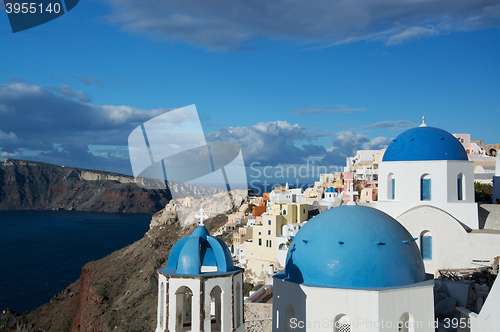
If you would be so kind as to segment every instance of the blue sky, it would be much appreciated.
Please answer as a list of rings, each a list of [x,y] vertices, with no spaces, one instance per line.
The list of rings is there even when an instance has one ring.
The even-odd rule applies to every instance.
[[[442,128],[452,133],[470,133],[472,139],[482,139],[487,144],[500,143],[500,4],[496,1],[335,1],[317,0],[305,3],[282,1],[179,1],[83,0],[66,15],[40,26],[13,34],[2,5],[0,18],[0,156],[131,174],[126,138],[136,126],[166,111],[195,103],[208,139],[232,141],[240,145],[247,165],[255,161],[261,165],[302,164],[309,159],[325,165],[344,165],[345,159],[359,149],[383,148],[402,131],[420,123],[423,114],[428,125]]]

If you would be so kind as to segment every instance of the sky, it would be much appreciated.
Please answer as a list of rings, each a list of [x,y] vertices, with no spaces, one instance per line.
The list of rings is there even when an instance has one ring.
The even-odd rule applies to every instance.
[[[207,140],[233,142],[240,146],[247,167],[277,167],[285,165],[302,165],[313,161],[318,165],[345,165],[345,159],[361,149],[382,149],[404,130],[419,125],[424,115],[427,125],[441,128],[452,133],[470,133],[473,140],[484,140],[485,144],[500,143],[500,3],[496,0],[386,0],[360,1],[316,0],[304,2],[255,0],[179,1],[86,0],[59,18],[28,30],[12,33],[4,5],[0,3],[0,156],[78,167],[132,174],[127,145],[128,135],[144,122],[171,110],[195,104]]]

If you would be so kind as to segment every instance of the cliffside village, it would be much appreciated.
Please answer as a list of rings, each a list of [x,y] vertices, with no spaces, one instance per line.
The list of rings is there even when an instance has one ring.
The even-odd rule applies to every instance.
[[[166,330],[219,331],[241,331],[256,321],[266,321],[270,324],[260,330],[287,331],[305,330],[312,331],[380,331],[384,330],[415,331],[497,331],[500,324],[500,285],[494,281],[499,269],[500,247],[500,204],[490,204],[500,200],[500,175],[498,151],[500,144],[485,146],[482,141],[471,141],[468,134],[451,134],[441,129],[428,127],[423,122],[420,127],[410,129],[400,135],[384,150],[363,150],[347,160],[343,173],[322,174],[312,188],[305,189],[278,186],[261,197],[250,196],[237,212],[230,214],[226,224],[210,236],[203,225],[203,209],[197,217],[202,221],[192,235],[182,239],[173,247],[166,268],[160,270],[157,332]],[[479,204],[475,200],[475,182],[493,184],[492,202]],[[243,318],[243,304],[272,303],[272,314],[264,318],[254,315],[249,317],[247,307]],[[242,299],[243,282],[264,286]],[[232,243],[230,251],[218,237],[232,234]],[[186,293],[191,306],[186,306]]]
[[[302,226],[312,217],[328,209],[353,201],[360,205],[377,206],[377,201],[385,201],[382,197],[378,200],[380,166],[383,161],[385,149],[380,150],[359,150],[355,156],[346,159],[346,165],[343,172],[319,175],[319,181],[315,182],[314,186],[303,191],[301,188],[292,189],[287,184],[283,186],[275,186],[274,190],[259,197],[250,196],[248,204],[243,205],[238,212],[229,215],[228,222],[215,235],[221,235],[225,232],[232,233],[232,243],[231,252],[237,265],[245,268],[245,281],[255,284],[272,282],[271,275],[284,268],[287,252],[291,241]],[[484,145],[483,141],[470,141],[470,134],[453,134],[465,149],[469,161],[473,161],[473,181],[492,185],[495,169],[497,152],[500,148],[500,144]],[[395,177],[385,190],[394,191],[389,198],[395,201]],[[479,209],[480,219],[485,218],[482,210],[496,207],[485,205]],[[422,201],[440,208],[435,198]],[[434,177],[445,176],[437,168]],[[250,204],[252,212],[247,212]],[[475,201],[472,195],[470,202]],[[395,218],[399,216],[389,213]],[[493,197],[493,202],[499,197]],[[405,204],[409,208],[411,204]],[[474,218],[472,212],[470,217]]]

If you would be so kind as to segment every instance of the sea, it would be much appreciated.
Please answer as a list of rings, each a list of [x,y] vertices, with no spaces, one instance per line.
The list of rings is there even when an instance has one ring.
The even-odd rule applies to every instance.
[[[22,313],[36,309],[79,278],[83,266],[90,261],[97,260],[142,238],[149,228],[152,214],[115,214],[74,211],[0,211],[0,311],[6,308]]]

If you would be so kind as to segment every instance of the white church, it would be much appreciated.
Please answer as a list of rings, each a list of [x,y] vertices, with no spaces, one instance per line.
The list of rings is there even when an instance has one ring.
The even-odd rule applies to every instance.
[[[159,278],[159,288],[157,322],[156,332],[169,331],[173,332],[190,331],[196,332],[223,331],[232,331],[241,332],[246,330],[243,319],[243,269],[234,266],[230,252],[226,244],[218,238],[211,236],[202,221],[208,216],[203,215],[203,208],[197,216],[201,220],[200,224],[191,235],[181,239],[172,248],[165,268],[158,270]]]
[[[285,269],[274,276],[273,315],[273,331],[414,331],[434,331],[432,323],[434,316],[433,287],[433,276],[425,273],[423,262],[418,248],[411,235],[394,219],[381,211],[368,207],[358,206],[353,203],[325,211],[312,219],[302,227],[294,239],[289,250]]]
[[[424,262],[426,272],[434,274],[437,269],[449,269],[472,268],[482,265],[491,265],[495,257],[500,255],[500,231],[479,223],[478,206],[474,198],[474,184],[473,161],[469,161],[462,144],[451,134],[443,130],[427,126],[423,123],[420,127],[410,129],[397,136],[385,151],[382,161],[379,165],[379,188],[378,201],[370,205],[389,214],[404,226],[417,240]]]

